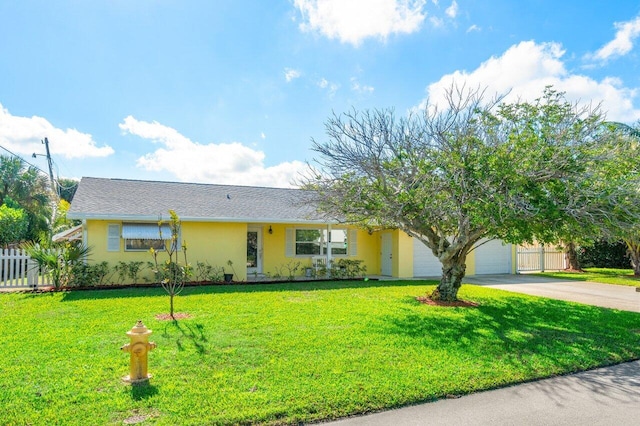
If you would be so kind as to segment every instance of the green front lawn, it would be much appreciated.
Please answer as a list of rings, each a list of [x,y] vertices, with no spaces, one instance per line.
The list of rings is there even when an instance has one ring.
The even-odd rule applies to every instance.
[[[564,279],[569,279],[619,285],[636,286],[640,286],[640,279],[634,277],[632,269],[593,268],[585,268],[584,272],[572,272],[564,271],[539,273],[539,275]]]
[[[243,423],[298,423],[345,416],[441,398],[640,358],[640,314],[600,308],[464,285],[460,297],[480,303],[476,308],[439,308],[418,303],[414,297],[430,291],[434,282],[373,282],[295,283],[280,285],[248,285],[188,288],[176,300],[177,312],[188,312],[194,317],[175,322],[155,320],[155,314],[168,312],[168,297],[159,289],[132,289],[43,294],[0,294],[0,418],[4,424],[120,424],[125,420],[147,419],[145,424],[188,425]],[[132,387],[120,381],[128,372],[128,354],[118,350],[128,339],[125,334],[140,318],[153,332],[151,338],[159,347],[150,353],[149,370],[154,376],[149,386]]]

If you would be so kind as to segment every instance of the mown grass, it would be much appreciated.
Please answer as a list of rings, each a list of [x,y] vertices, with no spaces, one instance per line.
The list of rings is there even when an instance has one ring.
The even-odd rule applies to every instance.
[[[632,269],[595,268],[585,268],[583,272],[572,272],[566,271],[548,272],[540,273],[540,275],[557,278],[610,284],[632,286],[640,286],[640,279],[634,276]]]
[[[459,296],[480,303],[478,308],[441,308],[418,303],[414,297],[430,291],[429,282],[373,282],[309,283],[188,288],[176,300],[177,311],[190,313],[193,318],[172,322],[155,320],[155,314],[167,312],[168,299],[161,289],[131,289],[42,294],[0,294],[0,417],[4,424],[119,424],[135,415],[147,419],[145,424],[184,425],[255,423],[291,424],[321,420],[384,409],[459,394],[640,358],[640,314],[606,309],[465,285]],[[151,339],[159,345],[148,357],[153,378],[148,386],[130,386],[120,381],[128,372],[128,355],[118,349],[129,340],[124,334],[141,318],[153,332]]]

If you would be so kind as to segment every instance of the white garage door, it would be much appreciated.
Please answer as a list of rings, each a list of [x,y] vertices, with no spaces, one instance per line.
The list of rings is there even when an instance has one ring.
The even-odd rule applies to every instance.
[[[433,254],[429,248],[424,245],[421,241],[416,238],[413,238],[414,243],[413,252],[413,277],[439,277],[442,273],[442,267],[440,262]]]
[[[474,249],[475,253],[475,272],[477,275],[482,274],[502,274],[511,273],[512,252],[512,248],[511,244],[505,244],[500,240],[491,240]]]

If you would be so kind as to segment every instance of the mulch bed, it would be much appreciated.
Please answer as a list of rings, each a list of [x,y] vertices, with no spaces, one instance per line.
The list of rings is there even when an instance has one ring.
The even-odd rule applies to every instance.
[[[472,301],[462,300],[450,301],[434,300],[427,296],[419,296],[415,298],[420,302],[431,306],[452,307],[477,307],[480,305],[477,303]]]
[[[192,317],[190,314],[186,313],[174,313],[172,318],[171,314],[166,313],[164,314],[158,314],[154,317],[158,320],[163,321],[165,321],[183,319],[187,319]]]

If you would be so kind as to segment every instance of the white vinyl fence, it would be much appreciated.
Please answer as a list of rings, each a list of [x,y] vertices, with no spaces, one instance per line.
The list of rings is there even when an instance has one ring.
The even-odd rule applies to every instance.
[[[540,245],[517,246],[517,272],[525,272],[538,271],[542,272],[547,271],[562,270],[566,269],[566,260],[564,252],[553,247]]]
[[[0,288],[35,288],[52,285],[50,277],[40,273],[37,262],[30,258],[23,249],[2,249],[0,252]]]

